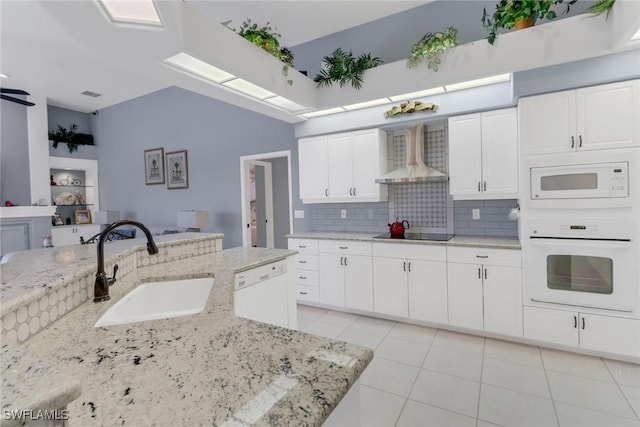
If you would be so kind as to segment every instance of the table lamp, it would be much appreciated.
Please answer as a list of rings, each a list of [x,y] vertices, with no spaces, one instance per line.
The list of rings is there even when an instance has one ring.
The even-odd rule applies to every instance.
[[[209,215],[208,211],[185,210],[187,211],[177,211],[177,223],[178,227],[184,227],[188,231],[196,232],[200,232],[201,228],[205,228],[208,224],[209,219]]]

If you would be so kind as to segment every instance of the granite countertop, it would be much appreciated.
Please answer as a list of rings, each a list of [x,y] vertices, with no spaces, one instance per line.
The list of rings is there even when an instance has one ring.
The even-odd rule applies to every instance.
[[[452,246],[480,247],[484,248],[507,249],[521,249],[521,245],[518,238],[473,236],[456,235],[450,240],[446,242],[440,241],[420,240],[398,239],[373,239],[380,233],[318,232],[299,232],[287,235],[288,238],[313,239],[340,240],[373,241],[382,243],[439,245]]]
[[[3,346],[3,408],[8,401],[17,404],[26,396],[40,403],[51,390],[31,381],[45,366],[66,378],[68,401],[75,396],[74,382],[82,385],[82,395],[68,405],[70,426],[113,425],[321,425],[371,361],[374,352],[362,347],[233,316],[233,279],[236,272],[286,258],[296,252],[276,249],[236,248],[216,253],[140,268],[117,282],[111,289],[112,300],[98,305],[87,301],[24,343],[20,349],[39,361],[36,370],[29,361],[12,371],[4,361],[17,351]],[[200,277],[214,274],[215,283],[203,312],[190,316],[97,328],[92,327],[101,314],[138,283],[158,277]]]

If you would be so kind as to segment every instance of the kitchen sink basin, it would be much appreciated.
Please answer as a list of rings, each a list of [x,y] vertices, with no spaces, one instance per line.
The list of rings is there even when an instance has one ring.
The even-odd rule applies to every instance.
[[[161,319],[185,316],[199,313],[204,309],[214,282],[212,277],[202,278],[145,283],[140,285],[124,296],[115,304],[104,313],[93,327],[99,327]]]

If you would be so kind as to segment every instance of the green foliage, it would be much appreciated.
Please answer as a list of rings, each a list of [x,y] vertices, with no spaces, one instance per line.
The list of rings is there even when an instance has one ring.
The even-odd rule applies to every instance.
[[[412,46],[410,55],[408,59],[408,67],[412,68],[417,66],[421,62],[423,58],[427,58],[427,67],[432,70],[437,72],[439,64],[441,63],[440,54],[450,48],[457,46],[459,42],[456,37],[458,31],[453,27],[447,27],[444,31],[432,33],[430,32],[426,34],[416,43]]]
[[[360,89],[363,81],[363,75],[367,69],[373,68],[383,63],[381,59],[377,57],[372,57],[371,53],[363,54],[356,59],[351,51],[346,52],[341,48],[337,48],[331,55],[323,57],[323,69],[315,76],[314,80],[317,84],[317,87],[330,86],[334,83],[339,83],[341,87],[350,82],[354,89]]]
[[[490,18],[485,7],[483,10],[483,15],[481,21],[483,25],[489,32],[487,39],[490,44],[494,44],[499,29],[512,29],[516,21],[525,20],[531,17],[534,23],[541,19],[551,20],[556,18],[557,14],[552,8],[552,6],[565,3],[566,7],[563,13],[568,13],[571,5],[575,4],[578,0],[500,0],[496,7],[496,9]]]
[[[588,8],[585,12],[591,13],[595,16],[599,15],[606,12],[606,19],[608,19],[609,14],[616,0],[600,0]]]
[[[67,144],[70,153],[78,150],[78,143],[74,141],[76,135],[76,131],[78,127],[76,124],[72,124],[69,129],[67,129],[59,125],[58,124],[57,131],[53,132],[49,131],[49,140],[53,141],[52,145],[56,150],[59,143],[62,142]]]
[[[259,27],[256,23],[252,23],[251,19],[246,19],[242,24],[239,30],[233,30],[250,42],[266,51],[289,66],[293,67],[293,61],[294,57],[292,52],[286,47],[280,47],[279,38],[282,36],[278,33],[267,22],[265,26]]]

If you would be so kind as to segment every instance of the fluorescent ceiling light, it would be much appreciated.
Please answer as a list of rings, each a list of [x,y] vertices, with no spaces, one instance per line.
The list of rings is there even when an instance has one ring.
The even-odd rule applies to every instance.
[[[264,100],[266,98],[275,96],[276,94],[256,85],[245,80],[240,78],[235,78],[237,79],[230,80],[223,83],[223,85],[231,88],[256,98]]]
[[[335,108],[328,109],[302,114],[301,116],[305,118],[310,118],[315,117],[332,114],[346,111],[341,107],[337,107]]]
[[[639,27],[635,34],[631,37],[631,40],[636,40],[640,39],[640,29]]]
[[[474,87],[492,84],[511,80],[511,73],[506,73],[508,74],[503,74],[480,79],[463,82],[444,86],[444,87],[447,92],[452,91]]]
[[[349,111],[359,109],[375,106],[386,104],[390,102],[390,98],[383,98],[381,99],[374,100],[348,105],[343,107],[344,109]]]
[[[435,87],[437,88],[428,89],[420,91],[413,92],[389,97],[390,100],[394,102],[409,100],[410,99],[423,97],[438,94],[446,92],[443,87]]]
[[[161,20],[153,0],[98,0],[108,15],[112,22],[119,22],[158,26],[162,26]]]
[[[182,52],[164,60],[163,62],[180,69],[204,78],[212,81],[218,83],[234,78],[235,76],[212,65],[198,59],[183,52]]]
[[[8,78],[9,76],[5,74],[0,73],[0,78]]]
[[[277,106],[287,110],[291,112],[295,112],[300,111],[306,109],[306,107],[296,103],[288,99],[281,96],[278,96],[264,100],[269,103]]]

